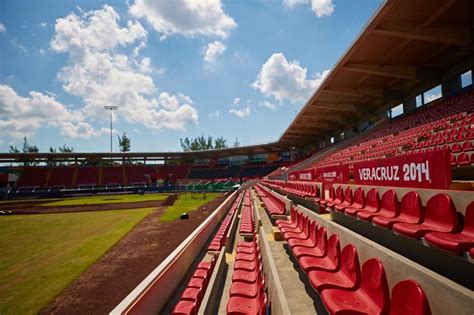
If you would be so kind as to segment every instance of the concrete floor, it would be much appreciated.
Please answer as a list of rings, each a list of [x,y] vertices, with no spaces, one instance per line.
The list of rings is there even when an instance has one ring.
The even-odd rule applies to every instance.
[[[286,241],[274,241],[273,236],[269,233],[267,238],[275,264],[288,305],[292,314],[327,314],[325,309],[320,300],[319,296],[309,283],[305,274],[299,271],[298,262],[294,260],[289,251]],[[259,212],[264,230],[268,233],[272,230],[272,225],[269,217],[264,208],[259,208]]]

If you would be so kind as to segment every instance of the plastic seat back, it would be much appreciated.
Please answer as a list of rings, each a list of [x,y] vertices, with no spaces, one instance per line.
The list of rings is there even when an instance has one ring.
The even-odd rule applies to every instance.
[[[426,295],[420,285],[413,280],[409,279],[400,282],[395,285],[392,290],[392,293],[390,309],[390,315],[430,315],[431,313],[428,301]]]
[[[336,267],[337,265],[336,269],[339,268],[340,258],[341,254],[340,243],[339,238],[337,234],[334,234],[330,236],[330,237],[327,244],[327,251],[326,256],[333,262]]]
[[[378,209],[380,208],[380,199],[378,191],[376,188],[373,188],[369,190],[366,197],[366,207],[372,207]]]
[[[403,197],[400,204],[400,218],[409,218],[417,223],[424,219],[424,213],[420,196],[416,191],[411,191],[406,194]]]
[[[344,200],[343,188],[342,185],[339,185],[336,189],[335,195],[336,194],[335,200],[338,201],[343,202]]]
[[[313,222],[315,223],[313,227],[311,229],[310,227],[309,233],[310,233],[309,237],[313,243],[313,244],[317,244],[318,239],[317,234],[318,236],[318,226],[317,222]]]
[[[321,253],[326,253],[327,243],[327,233],[325,228],[323,227],[322,227],[318,229],[317,234],[317,241],[316,245],[321,251]]]
[[[354,193],[353,207],[354,206],[358,206],[362,207],[365,206],[365,196],[362,187],[358,187]]]
[[[391,189],[385,192],[382,196],[381,205],[382,210],[384,210],[384,212],[398,214],[399,210],[399,204],[397,194],[395,190]]]
[[[450,196],[441,192],[440,194],[435,195],[428,200],[426,207],[424,224],[433,225],[438,227],[440,231],[445,232],[455,232],[459,231],[459,222],[457,213],[452,200]]]
[[[358,287],[360,280],[360,268],[357,250],[355,246],[351,244],[347,244],[343,249],[341,253],[341,270],[348,278],[355,285],[353,286]]]
[[[347,186],[349,187],[346,187],[344,194],[344,199],[347,204],[352,204],[353,200],[352,191],[351,187]]]
[[[389,290],[387,281],[386,276],[383,265],[378,259],[374,258],[368,260],[364,263],[362,267],[361,280],[361,285],[359,290],[363,290],[365,292],[365,296],[369,297],[374,304],[380,309],[382,314],[386,313],[388,309],[390,300],[389,295]]]
[[[332,185],[329,189],[329,200],[334,200],[336,198],[336,194],[333,186]]]
[[[474,236],[474,201],[473,201],[467,206],[464,218],[464,225],[463,232],[466,234]]]

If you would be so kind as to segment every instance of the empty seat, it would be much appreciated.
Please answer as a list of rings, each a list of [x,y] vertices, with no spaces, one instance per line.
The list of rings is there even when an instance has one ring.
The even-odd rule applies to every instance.
[[[346,206],[342,204],[338,205],[335,206],[335,210],[338,211],[343,211],[350,206],[352,208],[357,209],[361,209],[364,207],[365,203],[365,196],[362,187],[359,187],[355,190],[352,205]]]
[[[318,292],[320,292],[325,289],[331,288],[348,289],[353,289],[359,285],[360,277],[360,268],[356,246],[349,244],[342,249],[341,256],[340,269],[336,272],[325,270],[312,270],[308,272],[308,277],[311,284]]]
[[[330,208],[334,207],[335,205],[340,204],[344,201],[344,196],[343,189],[342,185],[339,185],[336,189],[335,193],[335,197],[334,200],[330,201],[327,202],[326,206]]]
[[[350,186],[346,187],[344,194],[344,200],[342,203],[338,204],[335,205],[334,208],[336,211],[342,211],[346,208],[352,205],[353,201],[352,190]]]
[[[304,239],[298,239],[294,238],[288,240],[288,244],[290,248],[297,247],[295,246],[306,247],[312,247],[316,246],[317,238],[317,230],[318,230],[316,222],[312,222],[310,223],[308,232],[309,234],[308,238]]]
[[[248,314],[255,314],[262,315],[266,314],[266,310],[267,298],[263,286],[259,290],[259,294],[255,297],[251,298],[242,296],[230,296],[227,306],[227,314],[233,314],[237,315]]]
[[[295,246],[292,250],[293,255],[298,259],[304,256],[310,255],[308,256],[322,257],[326,255],[327,239],[327,233],[325,228],[323,226],[312,233],[316,233],[316,242],[314,246]]]
[[[344,210],[345,213],[349,215],[356,216],[357,212],[362,211],[374,213],[378,212],[380,208],[380,199],[377,188],[373,188],[371,189],[370,189],[366,196],[365,205],[363,208],[349,207]]]
[[[378,215],[373,218],[372,222],[382,227],[387,228],[391,228],[394,224],[398,222],[411,223],[415,224],[420,223],[423,218],[423,210],[419,194],[415,191],[411,191],[404,195],[401,201],[400,206],[400,210],[398,215],[393,217],[383,216]]]
[[[299,266],[306,272],[313,270],[325,270],[334,271],[339,268],[340,260],[340,245],[339,238],[337,234],[333,234],[329,239],[327,245],[326,255],[322,256],[322,257],[307,255],[298,258]]]
[[[186,300],[179,300],[172,312],[173,315],[194,315],[197,313],[196,310],[196,304],[194,301]]]
[[[410,223],[395,223],[392,228],[397,232],[401,234],[412,238],[419,239],[429,232],[457,232],[459,229],[459,225],[457,213],[452,200],[449,195],[440,193],[430,198],[427,203],[425,211],[425,218],[423,222],[418,224]]]
[[[457,164],[460,166],[466,166],[471,164],[471,160],[468,154],[469,153],[462,152],[464,153],[460,153],[457,157]]]
[[[396,191],[391,189],[385,192],[382,196],[380,210],[376,212],[360,211],[356,213],[357,217],[364,220],[371,221],[373,217],[377,216],[394,217],[398,215],[399,209],[399,204],[397,196]]]
[[[465,141],[462,145],[461,147],[464,152],[472,151],[474,150],[474,146],[472,141],[468,140],[470,141]]]
[[[322,291],[321,296],[324,303],[330,314],[383,314],[387,312],[389,307],[389,290],[385,273],[382,263],[377,259],[373,258],[368,260],[363,264],[361,276],[361,284],[357,289],[352,291],[343,289],[330,288]]]
[[[441,249],[460,254],[460,253],[469,251],[474,245],[474,201],[472,201],[466,209],[464,221],[464,228],[460,233],[432,232],[425,235],[425,240],[431,245]]]
[[[393,287],[392,292],[389,315],[430,315],[431,313],[428,301],[426,295],[420,285],[413,280],[409,279],[398,283]]]

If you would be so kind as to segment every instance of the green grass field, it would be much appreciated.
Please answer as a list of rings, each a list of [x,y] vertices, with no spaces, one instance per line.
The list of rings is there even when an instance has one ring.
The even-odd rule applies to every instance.
[[[64,206],[89,205],[106,204],[129,203],[133,202],[156,201],[165,200],[168,196],[168,194],[146,194],[142,195],[136,194],[129,194],[127,195],[107,195],[93,196],[74,198],[70,198],[58,201],[48,202],[40,205],[45,207]]]
[[[172,221],[177,219],[182,213],[186,212],[190,212],[207,203],[211,201],[220,195],[220,193],[207,193],[207,198],[205,199],[199,198],[203,195],[197,194],[198,199],[191,198],[191,194],[183,194],[179,195],[179,197],[172,206],[168,207],[165,212],[162,216],[160,220],[163,221]]]
[[[98,212],[92,212],[26,215],[0,217],[0,314],[35,314],[64,289],[77,277],[91,265],[147,215],[155,208],[144,208],[129,210],[114,210]]]

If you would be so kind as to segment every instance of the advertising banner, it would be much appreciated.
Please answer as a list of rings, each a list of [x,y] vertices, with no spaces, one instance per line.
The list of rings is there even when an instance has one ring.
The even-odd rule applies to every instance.
[[[451,174],[450,155],[448,149],[400,156],[396,157],[360,162],[354,164],[354,178],[355,184],[402,187],[425,188],[448,189],[452,179]]]
[[[314,169],[314,175],[313,177],[315,181],[327,183],[347,183],[349,180],[349,165],[335,165],[333,166],[328,166]]]

